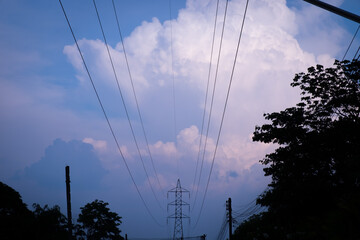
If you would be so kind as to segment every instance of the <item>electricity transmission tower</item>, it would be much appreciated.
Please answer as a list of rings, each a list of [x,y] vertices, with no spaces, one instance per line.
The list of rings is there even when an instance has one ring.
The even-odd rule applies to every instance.
[[[175,194],[175,200],[169,203],[168,205],[168,209],[169,211],[169,206],[174,206],[175,208],[175,213],[171,215],[168,216],[168,218],[174,218],[174,227],[173,240],[182,240],[183,238],[183,225],[182,220],[185,218],[190,219],[190,217],[184,214],[183,211],[183,206],[188,206],[188,208],[191,208],[189,204],[182,200],[183,193],[187,193],[190,198],[190,194],[189,191],[181,187],[180,180],[181,179],[178,179],[177,184],[177,186],[169,191],[168,192],[168,196],[170,192]]]

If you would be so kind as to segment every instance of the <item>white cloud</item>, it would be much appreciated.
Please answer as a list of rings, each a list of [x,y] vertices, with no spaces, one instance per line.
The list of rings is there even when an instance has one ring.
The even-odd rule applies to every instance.
[[[78,52],[75,46],[65,46],[63,50],[63,52],[66,56],[67,54],[68,59],[70,62],[76,69],[76,70],[80,73],[75,76],[82,82],[86,81],[86,71],[82,61],[81,57]]]
[[[177,142],[180,147],[183,150],[191,151],[191,152],[195,153],[198,151],[198,147],[200,139],[199,131],[197,127],[193,125],[188,128],[181,130],[177,137]]]
[[[154,144],[149,146],[150,148],[151,153],[155,156],[158,155],[171,159],[176,158],[176,157],[178,153],[174,143],[172,142],[167,142],[165,143],[161,141],[159,141]]]
[[[100,152],[103,152],[107,150],[108,149],[107,146],[107,142],[103,140],[95,140],[91,138],[84,138],[83,141],[85,143],[91,144],[94,148],[96,150]]]
[[[234,76],[224,124],[215,163],[217,177],[226,176],[230,170],[239,173],[255,164],[270,149],[268,145],[252,142],[250,137],[256,125],[263,123],[263,113],[277,111],[295,104],[299,98],[298,90],[290,88],[290,83],[295,73],[302,71],[318,62],[328,64],[334,60],[330,56],[336,54],[343,30],[336,26],[330,29],[323,24],[315,25],[315,20],[328,18],[315,10],[315,16],[308,15],[306,11],[288,8],[285,1],[256,0],[250,2]],[[181,158],[184,165],[196,163],[200,135],[199,131],[209,63],[215,1],[187,1],[187,8],[179,12],[178,18],[161,24],[155,17],[151,22],[144,22],[131,33],[124,41],[142,113],[151,134],[157,133],[149,147],[153,155],[172,165]],[[206,162],[211,163],[219,126],[222,114],[244,8],[245,1],[229,1],[228,12],[221,55],[211,123],[207,145]],[[79,43],[91,70],[101,87],[101,82],[111,87],[104,88],[105,93],[114,90],[114,78],[104,44],[99,40],[82,39]],[[131,108],[135,107],[121,44],[119,42],[115,48],[110,48],[127,102],[132,103]],[[172,121],[172,83],[171,44],[173,47],[175,86],[177,105],[178,134],[176,140],[163,140],[170,137]],[[299,43],[298,36],[300,36],[302,45],[313,38],[303,29],[310,24],[318,26],[316,38],[322,39],[322,47],[328,51],[306,52]],[[210,94],[213,85],[220,34],[225,5],[221,2],[219,11],[210,87]],[[75,46],[66,46],[64,51],[76,68],[82,70],[74,54]],[[130,155],[135,154],[133,150]]]
[[[289,86],[295,73],[306,70],[309,66],[319,63],[329,66],[335,56],[346,47],[352,36],[336,24],[330,14],[301,2],[297,8],[288,8],[284,0],[251,0],[249,7],[229,100],[213,170],[207,201],[217,210],[222,197],[229,195],[245,197],[259,192],[268,181],[263,176],[261,165],[255,163],[275,147],[250,141],[254,126],[264,124],[263,113],[277,111],[295,104],[299,97],[299,92]],[[93,146],[102,165],[108,172],[104,179],[105,188],[102,193],[93,192],[86,199],[107,196],[118,204],[119,212],[128,211],[126,223],[137,222],[139,216],[146,218],[140,201],[104,119],[75,45],[64,46],[63,51],[75,70],[79,82],[72,76],[73,72],[56,59],[47,59],[38,53],[5,48],[0,60],[3,64],[0,70],[1,152],[1,176],[5,178],[39,160],[44,154],[44,149],[57,137],[65,140],[82,139]],[[195,171],[209,64],[213,22],[216,1],[204,0],[188,0],[186,9],[180,11],[177,19],[161,22],[155,18],[148,22],[144,22],[124,39],[132,75],[151,151],[161,185],[165,191],[175,186],[177,177],[181,177],[182,185],[190,190]],[[95,37],[99,26],[91,24],[83,29],[80,22],[77,29],[82,29],[79,44],[119,142],[121,150],[144,196],[146,201],[151,200],[147,180],[137,155],[104,43]],[[241,0],[231,0],[229,6],[214,102],[200,189],[202,194],[210,168],[232,65],[245,2]],[[120,85],[122,89],[133,125],[150,179],[157,193],[159,189],[144,141],[121,45],[106,32]],[[220,5],[210,85],[210,94],[213,85],[225,0]],[[174,128],[172,95],[173,85],[171,55],[171,26],[173,35],[174,75],[177,123]],[[68,41],[70,36],[64,32],[64,38],[42,44],[43,51],[59,57],[58,53],[51,52],[55,43]],[[96,23],[96,19],[85,10],[84,15]],[[25,41],[26,49],[31,41]],[[85,34],[88,29],[92,37]],[[78,199],[86,200],[82,194]],[[67,31],[65,23],[62,30]]]
[[[341,28],[337,22],[330,16],[334,16],[334,14],[321,8],[305,2],[299,4],[298,8],[290,9],[296,14],[295,23],[297,27],[296,37],[303,49],[316,55],[323,55],[336,56],[340,54],[345,50],[343,42],[348,41],[352,36],[345,29]],[[328,3],[338,7],[343,1],[340,0],[328,1]]]

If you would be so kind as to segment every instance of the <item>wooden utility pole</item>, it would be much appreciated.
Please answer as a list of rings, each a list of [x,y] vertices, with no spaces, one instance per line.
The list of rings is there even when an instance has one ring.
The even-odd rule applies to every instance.
[[[71,240],[72,238],[72,221],[71,204],[70,186],[70,173],[69,166],[67,166],[65,167],[66,177],[66,189],[67,207],[67,214],[68,232],[68,239]]]
[[[232,240],[232,223],[233,221],[232,216],[232,212],[231,199],[230,197],[226,203],[226,206],[228,211],[228,215],[229,229],[229,240]]]
[[[359,16],[355,14],[344,10],[331,5],[318,0],[304,0],[304,1],[314,5],[322,8],[329,11],[341,16],[358,23],[360,24],[360,16]]]

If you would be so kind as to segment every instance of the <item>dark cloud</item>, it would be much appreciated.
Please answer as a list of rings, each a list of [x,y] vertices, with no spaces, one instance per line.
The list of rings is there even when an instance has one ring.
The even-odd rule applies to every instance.
[[[228,171],[228,176],[235,178],[239,176],[237,172],[235,171]]]
[[[31,180],[37,183],[41,187],[52,189],[64,189],[65,173],[65,166],[70,166],[70,170],[71,184],[73,189],[95,189],[100,187],[101,181],[106,172],[102,166],[100,160],[94,150],[92,145],[78,140],[73,140],[66,142],[60,139],[56,139],[53,144],[47,147],[45,151],[45,155],[37,162],[26,168],[22,174],[18,174],[17,178],[23,178]]]

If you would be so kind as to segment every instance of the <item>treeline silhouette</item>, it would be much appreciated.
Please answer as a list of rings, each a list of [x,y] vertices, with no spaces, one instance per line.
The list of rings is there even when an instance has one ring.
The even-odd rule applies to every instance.
[[[291,86],[301,88],[301,101],[294,107],[287,108],[282,111],[263,115],[270,123],[255,127],[253,140],[265,143],[274,143],[278,148],[272,153],[266,155],[260,162],[265,166],[264,171],[266,176],[271,176],[272,180],[268,188],[257,200],[257,204],[267,207],[268,211],[253,216],[241,224],[234,233],[234,239],[246,240],[251,239],[360,239],[360,75],[359,60],[335,62],[333,68],[325,68],[320,65],[309,68],[307,73],[296,74]]]
[[[58,205],[50,207],[46,204],[43,208],[38,204],[34,203],[32,212],[23,201],[19,193],[9,186],[0,181],[0,240],[22,240],[26,239],[49,240],[60,240],[69,239],[67,222],[67,218],[62,214]],[[72,239],[86,239],[90,240],[94,239],[98,240],[105,239],[122,240],[121,232],[118,227],[121,223],[121,217],[116,213],[110,211],[107,203],[100,200],[96,200],[80,208],[81,212],[73,231]]]

